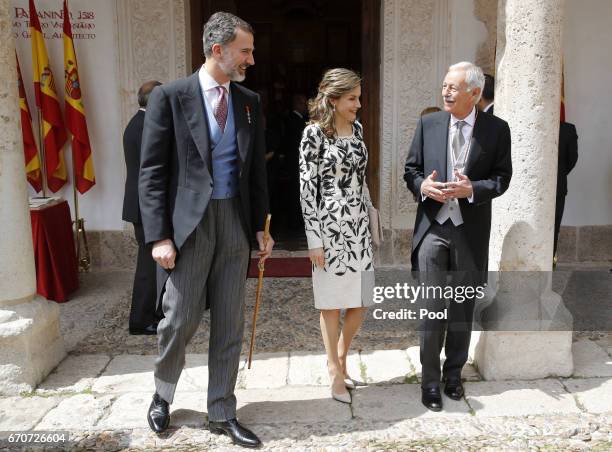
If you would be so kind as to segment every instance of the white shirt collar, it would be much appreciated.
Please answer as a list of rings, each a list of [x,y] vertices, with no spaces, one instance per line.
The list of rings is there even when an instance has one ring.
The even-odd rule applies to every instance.
[[[140,111],[146,111],[144,107],[140,107],[139,110]]]
[[[303,115],[299,112],[296,110],[292,110],[292,112],[296,114],[298,116],[299,116],[300,119],[304,119]]]
[[[492,102],[488,104],[483,110],[483,112],[488,112],[493,106],[494,102]]]
[[[475,123],[476,113],[476,107],[473,107],[472,111],[470,113],[467,117],[463,119],[470,127],[473,127]],[[459,120],[458,118],[451,114],[450,127],[452,128]]]
[[[209,74],[204,65],[203,64],[198,72],[199,80],[201,86],[203,91],[205,92],[215,88],[218,86],[223,86],[229,94],[230,81],[227,82],[221,85]]]

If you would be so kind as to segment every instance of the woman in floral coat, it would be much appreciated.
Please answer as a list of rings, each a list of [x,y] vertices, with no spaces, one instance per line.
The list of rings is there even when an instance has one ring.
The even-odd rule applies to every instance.
[[[360,106],[361,78],[349,69],[331,69],[324,74],[316,97],[309,102],[311,123],[304,130],[300,148],[300,180],[301,202],[310,256],[313,267],[312,281],[316,308],[321,310],[320,323],[328,360],[332,397],[341,402],[350,403],[351,397],[347,389],[354,389],[354,381],[347,375],[346,362],[351,341],[363,321],[366,306],[371,305],[371,290],[374,280],[372,261],[372,242],[369,227],[368,207],[372,205],[366,183],[367,150],[363,140],[363,128],[355,119]],[[339,325],[341,310],[346,310],[342,330]]]

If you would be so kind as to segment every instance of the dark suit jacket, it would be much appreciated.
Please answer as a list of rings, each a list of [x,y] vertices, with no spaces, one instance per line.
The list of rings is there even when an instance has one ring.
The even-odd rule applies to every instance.
[[[491,217],[491,200],[505,192],[509,185],[512,173],[510,128],[507,123],[496,116],[479,113],[476,118],[465,173],[470,179],[473,187],[474,202],[470,203],[465,199],[460,199],[459,203],[469,247],[480,270],[485,270],[487,264]],[[418,271],[418,262],[415,252],[443,204],[429,198],[422,199],[420,192],[421,183],[434,170],[438,171],[438,181],[445,181],[447,169],[448,130],[450,122],[450,113],[442,111],[423,116],[418,123],[406,163],[404,176],[408,189],[417,197],[418,205],[412,243],[412,269]]]
[[[201,220],[210,200],[213,186],[211,154],[208,125],[197,72],[190,76],[155,88],[149,98],[144,125],[139,186],[140,206],[146,243],[171,238],[179,252],[185,241]],[[259,95],[235,83],[231,83],[230,88],[236,126],[239,157],[239,189],[241,204],[241,217],[244,228],[250,239],[254,231],[264,230],[265,218],[269,211],[265,162],[265,142]]]
[[[285,136],[283,145],[283,151],[286,157],[286,162],[288,169],[291,173],[291,176],[297,180],[297,176],[299,172],[299,148],[303,132],[306,125],[306,119],[299,116],[294,111],[290,111],[286,119],[285,126]]]
[[[139,110],[130,120],[124,132],[123,139],[123,145],[127,174],[125,185],[124,197],[122,215],[122,220],[134,223],[141,223],[141,218],[139,206],[138,187],[138,181],[140,165],[141,144],[143,127],[145,115],[145,111]]]
[[[575,126],[573,124],[565,122],[560,123],[558,157],[557,190],[557,196],[563,196],[567,195],[567,176],[577,163],[578,157],[578,138]]]

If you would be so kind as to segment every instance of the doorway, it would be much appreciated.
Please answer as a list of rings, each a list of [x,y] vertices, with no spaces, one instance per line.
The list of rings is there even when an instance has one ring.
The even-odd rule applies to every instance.
[[[245,0],[190,0],[191,19],[192,69],[197,70],[203,61],[202,42],[202,25],[214,11],[228,11],[249,22],[255,30],[255,66],[249,69],[244,85],[261,95],[266,117],[266,131],[270,200],[273,217],[272,230],[278,249],[293,251],[307,249],[299,204],[296,137],[302,132],[296,132],[296,118],[294,110],[300,110],[305,98],[312,98],[316,93],[318,83],[326,68],[345,67],[358,71],[363,76],[361,121],[364,127],[364,138],[369,151],[368,173],[367,179],[373,201],[377,206],[379,181],[378,174],[379,166],[380,18],[381,0],[260,0],[256,2]]]

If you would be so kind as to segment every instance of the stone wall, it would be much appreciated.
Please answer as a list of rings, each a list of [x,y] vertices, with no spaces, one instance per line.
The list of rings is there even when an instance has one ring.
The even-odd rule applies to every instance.
[[[189,23],[186,19],[189,15],[189,2],[184,0],[118,0],[117,4],[120,83],[122,111],[122,125],[126,124],[134,113],[136,105],[136,93],[142,83],[153,79],[165,82],[186,76],[191,65],[190,58],[190,40]]]
[[[449,64],[449,25],[448,0],[423,1],[419,0],[385,0],[383,4],[382,71],[382,85],[380,179],[380,208],[383,225],[387,228],[398,230],[413,227],[416,205],[402,178],[404,165],[410,143],[421,111],[425,108],[439,103],[439,82],[443,77]]]

